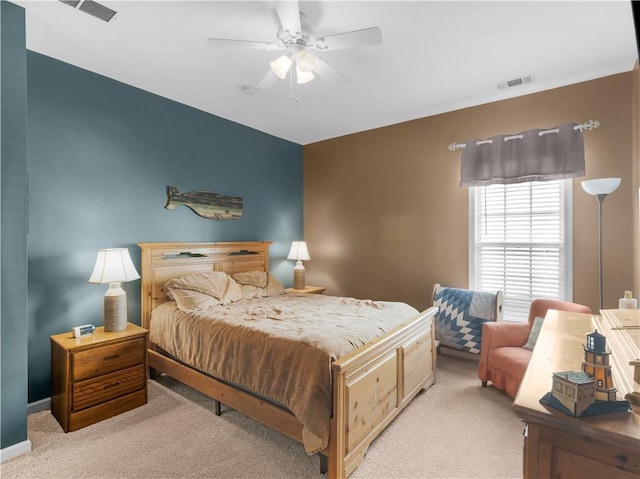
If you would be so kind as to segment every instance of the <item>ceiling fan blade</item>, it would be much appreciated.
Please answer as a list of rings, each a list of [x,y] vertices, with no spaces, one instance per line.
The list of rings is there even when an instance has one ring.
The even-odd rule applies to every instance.
[[[271,88],[278,80],[278,77],[273,72],[270,68],[267,73],[262,79],[256,86],[256,90],[263,90]]]
[[[299,35],[302,31],[300,19],[300,12],[299,5],[297,0],[281,0],[279,1],[275,1],[275,7],[283,30],[289,31],[290,35],[293,36]]]
[[[266,42],[243,40],[216,38],[208,38],[207,41],[208,46],[227,48],[256,49],[267,50],[276,50],[282,48],[278,44]]]
[[[323,60],[319,58],[314,68],[313,73],[328,83],[334,85],[343,85],[349,82],[345,76]]]
[[[382,32],[380,28],[376,27],[372,27],[364,29],[331,35],[317,39],[314,45],[315,48],[321,51],[328,51],[360,47],[381,45],[382,41]]]

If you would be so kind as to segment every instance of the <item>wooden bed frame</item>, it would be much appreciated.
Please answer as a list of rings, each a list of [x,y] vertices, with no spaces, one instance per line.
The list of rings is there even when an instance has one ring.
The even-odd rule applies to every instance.
[[[328,465],[328,479],[340,479],[348,477],[363,460],[369,445],[421,390],[434,384],[436,362],[433,318],[438,309],[429,308],[402,325],[334,362],[332,366],[333,412],[330,425],[330,438],[328,447],[321,452],[321,465]],[[140,243],[142,263],[142,284],[141,291],[142,327],[149,329],[151,311],[160,304],[168,301],[163,286],[168,279],[195,272],[218,271],[232,273],[256,270],[269,271],[269,241],[259,242],[180,243]],[[302,424],[290,411],[198,371],[160,353],[151,343],[148,350],[148,364],[152,371],[164,373],[224,404],[302,443]]]

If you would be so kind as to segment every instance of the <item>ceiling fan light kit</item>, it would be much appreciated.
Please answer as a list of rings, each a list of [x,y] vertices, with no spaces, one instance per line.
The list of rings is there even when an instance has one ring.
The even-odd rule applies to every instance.
[[[327,52],[336,50],[378,45],[382,44],[382,33],[379,27],[373,27],[330,35],[318,39],[306,21],[306,16],[299,9],[298,1],[275,1],[275,7],[281,24],[277,30],[275,42],[264,42],[248,40],[219,38],[208,38],[208,45],[216,47],[226,47],[260,49],[269,51],[274,50],[286,50],[285,54],[270,62],[270,70],[256,86],[256,91],[271,87],[278,79],[284,79],[295,64],[295,71],[296,83],[303,84],[310,82],[317,76],[329,83],[336,84],[345,83],[347,80],[345,76],[309,50],[316,50],[322,52]]]
[[[281,79],[285,79],[287,74],[290,70],[292,65],[295,63],[296,67],[296,82],[299,84],[303,84],[312,81],[315,77],[313,71],[319,59],[316,56],[309,52],[302,50],[295,54],[292,59],[289,54],[280,56],[279,58],[271,62],[270,64],[272,72]]]

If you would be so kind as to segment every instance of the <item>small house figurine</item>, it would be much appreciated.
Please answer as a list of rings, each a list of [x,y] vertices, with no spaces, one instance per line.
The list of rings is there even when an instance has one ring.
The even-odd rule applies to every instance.
[[[606,338],[596,330],[592,333],[588,334],[582,364],[582,371],[553,372],[552,390],[542,398],[541,402],[576,417],[613,412],[623,412],[629,410],[629,403],[625,400],[617,400],[617,390],[613,385],[611,366],[609,362],[611,353],[606,346]]]
[[[584,372],[576,372],[569,371],[553,373],[553,378],[552,395],[556,399],[571,412],[572,415],[578,417],[590,406],[595,402],[595,379],[591,376]]]

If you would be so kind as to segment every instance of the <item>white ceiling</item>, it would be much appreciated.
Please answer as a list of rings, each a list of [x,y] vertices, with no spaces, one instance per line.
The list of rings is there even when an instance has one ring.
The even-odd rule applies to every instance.
[[[269,69],[269,62],[281,55],[281,51],[224,49],[207,46],[209,36],[274,42],[279,23],[272,1],[98,1],[119,13],[108,24],[58,1],[15,0],[26,9],[28,49],[296,143],[306,144],[334,137],[631,70],[638,56],[630,1],[538,1],[534,2],[436,1],[300,1],[300,8],[319,37],[378,25],[382,29],[383,45],[318,54],[350,80],[345,86],[332,86],[318,79],[304,85],[294,85],[295,101],[290,99],[290,81],[280,79],[273,88],[247,96],[241,87],[257,84]],[[532,74],[535,82],[500,91],[498,83]]]

